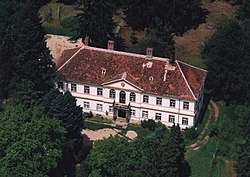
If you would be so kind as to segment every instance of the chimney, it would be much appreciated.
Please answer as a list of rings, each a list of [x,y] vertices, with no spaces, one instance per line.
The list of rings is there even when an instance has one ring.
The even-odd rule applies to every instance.
[[[114,50],[114,41],[110,40],[109,39],[107,48],[110,50]]]
[[[173,51],[170,55],[169,59],[169,63],[174,64],[175,62],[175,52]]]
[[[84,45],[89,46],[89,37],[87,35],[84,40]]]
[[[148,59],[152,59],[153,55],[153,48],[147,48],[146,51],[146,58]]]

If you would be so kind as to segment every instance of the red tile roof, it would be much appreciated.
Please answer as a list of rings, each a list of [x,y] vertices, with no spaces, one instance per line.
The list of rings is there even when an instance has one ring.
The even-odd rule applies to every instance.
[[[204,82],[207,73],[204,69],[197,68],[179,61],[177,61],[172,65],[167,62],[170,60],[153,56],[153,60],[146,59],[145,55],[141,55],[129,53],[91,47],[87,46],[83,46],[82,48],[76,48],[64,51],[59,60],[57,65],[59,73],[68,81],[79,83],[94,85],[104,85],[110,82],[120,80],[126,80],[141,90],[146,93],[159,95],[179,98],[193,100],[197,98],[200,90]],[[106,73],[102,74],[102,69],[106,69]],[[148,79],[152,76],[153,80]]]

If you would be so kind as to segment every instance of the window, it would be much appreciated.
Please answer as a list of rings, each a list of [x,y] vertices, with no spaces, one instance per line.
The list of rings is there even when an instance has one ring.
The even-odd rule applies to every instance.
[[[101,88],[97,88],[97,95],[98,95],[102,96],[103,94],[103,89]]]
[[[176,101],[177,100],[170,99],[170,107],[175,107]]]
[[[77,92],[77,85],[75,84],[71,84],[71,91],[73,92]]]
[[[136,96],[134,92],[131,92],[130,95],[130,101],[135,102],[136,98]]]
[[[162,98],[158,97],[156,99],[156,105],[162,105]]]
[[[184,118],[183,116],[182,121],[183,126],[184,125],[188,125],[188,118]]]
[[[89,102],[84,102],[84,109],[89,109]]]
[[[189,102],[184,101],[183,104],[183,109],[189,109]]]
[[[102,111],[102,107],[103,109],[102,104],[97,104],[96,109],[98,111]]]
[[[90,92],[90,87],[88,86],[84,86],[84,93],[89,94]]]
[[[169,115],[169,121],[170,123],[174,123],[175,121],[175,116],[173,115]]]
[[[64,85],[63,82],[58,82],[58,89],[62,89],[63,90],[64,89]]]
[[[148,103],[149,99],[149,96],[145,95],[143,95],[143,103]]]
[[[135,110],[131,110],[130,113],[131,117],[135,117]]]
[[[112,113],[113,113],[113,106],[109,106],[109,112]]]
[[[148,111],[142,111],[142,118],[147,119],[148,117]]]
[[[115,98],[115,91],[116,90],[112,89],[111,88],[109,97],[111,98]]]
[[[155,118],[155,120],[161,120],[161,113],[156,113]]]

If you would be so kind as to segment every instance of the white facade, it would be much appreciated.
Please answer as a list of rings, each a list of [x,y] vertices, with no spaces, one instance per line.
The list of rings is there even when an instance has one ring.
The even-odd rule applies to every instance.
[[[178,98],[172,97],[167,97],[159,95],[148,94],[138,88],[134,85],[125,80],[118,80],[111,83],[107,83],[99,86],[77,83],[63,82],[58,83],[57,87],[62,89],[71,91],[72,95],[77,99],[77,104],[81,106],[84,112],[92,111],[93,113],[102,115],[110,117],[114,116],[113,106],[115,102],[115,104],[127,106],[129,107],[129,119],[133,121],[138,121],[146,119],[152,119],[160,121],[167,126],[172,126],[173,122],[177,124],[178,123],[182,129],[188,128],[193,126],[198,117],[202,105],[203,99],[203,93],[201,92],[198,100],[183,100]],[[115,98],[110,98],[110,90],[113,89],[115,93]],[[130,97],[131,93],[136,95],[132,99],[132,101]],[[196,101],[199,104],[195,105]],[[118,113],[116,114],[120,117]]]

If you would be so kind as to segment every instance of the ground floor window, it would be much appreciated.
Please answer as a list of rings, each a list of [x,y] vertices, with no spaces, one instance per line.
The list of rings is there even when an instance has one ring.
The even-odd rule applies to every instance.
[[[155,118],[155,120],[161,120],[161,113],[156,113]]]
[[[148,117],[148,111],[142,111],[142,118],[147,119]]]
[[[113,106],[109,106],[109,112],[112,113],[113,113]]]
[[[131,109],[133,110],[130,111],[131,117],[135,117],[135,110]]]
[[[174,123],[175,121],[175,116],[173,115],[169,115],[169,121],[170,123]]]
[[[188,125],[188,118],[184,118],[183,116],[182,121],[183,126],[184,125]]]
[[[102,111],[103,107],[103,105],[101,104],[97,104],[96,109],[98,111]]]
[[[90,102],[89,104],[89,102],[85,102],[84,100],[84,106],[83,104],[84,108],[85,109],[89,109]]]

